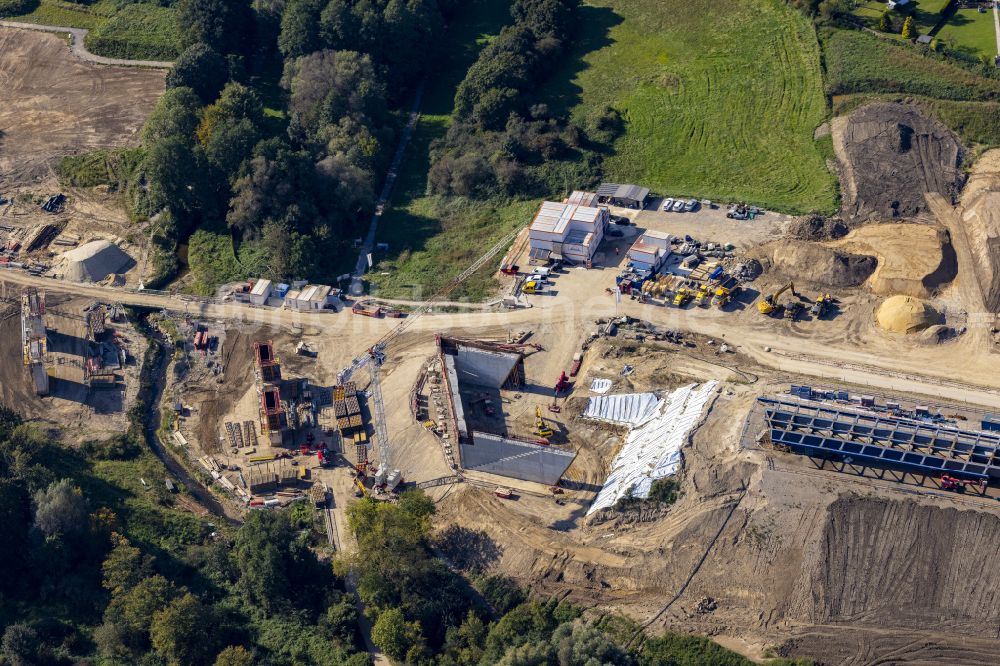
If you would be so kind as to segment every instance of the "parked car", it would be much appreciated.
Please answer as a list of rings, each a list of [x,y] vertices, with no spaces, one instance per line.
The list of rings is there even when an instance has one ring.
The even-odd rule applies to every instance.
[[[546,276],[539,273],[535,273],[529,276],[527,281],[531,282],[535,282],[541,285],[547,282]]]
[[[668,212],[672,209],[675,200],[671,197],[669,197],[664,200],[663,205],[663,211]]]
[[[692,212],[697,209],[698,204],[697,200],[691,197],[685,204],[683,209],[687,212]]]
[[[685,204],[682,199],[677,199],[673,204],[672,208],[674,212],[683,212]]]

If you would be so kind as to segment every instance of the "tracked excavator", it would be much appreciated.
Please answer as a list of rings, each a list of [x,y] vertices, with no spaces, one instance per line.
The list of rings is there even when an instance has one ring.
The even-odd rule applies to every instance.
[[[795,291],[793,282],[789,282],[773,294],[768,295],[756,303],[759,312],[764,315],[770,315],[778,308],[778,299],[785,291],[790,289],[793,296],[797,296]]]

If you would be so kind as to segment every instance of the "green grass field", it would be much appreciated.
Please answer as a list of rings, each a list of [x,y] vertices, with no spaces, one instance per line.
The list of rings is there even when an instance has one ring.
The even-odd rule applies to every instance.
[[[894,43],[866,33],[850,30],[824,30],[821,35],[824,46],[828,93],[835,95],[866,92],[909,93],[942,99],[982,101],[1000,99],[1000,81],[982,76],[958,64],[925,56],[918,48]]]
[[[36,9],[29,13],[4,18],[23,22],[88,29],[87,48],[95,54],[110,57],[138,59],[172,60],[178,55],[174,9],[150,4],[121,4],[111,0],[98,0],[92,4],[79,4],[57,0],[41,0]]]
[[[171,60],[178,56],[177,31],[174,9],[145,4],[131,4],[125,6],[92,31],[87,37],[87,46],[92,52],[111,57],[132,59]]]
[[[582,65],[571,80],[580,91],[575,117],[607,104],[620,110],[628,126],[605,165],[605,180],[640,183],[660,193],[688,195],[725,201],[744,200],[786,212],[833,211],[837,201],[837,187],[813,138],[814,131],[826,118],[818,46],[810,22],[779,0],[740,0],[726,4],[725,12],[713,0],[589,0],[609,16],[603,21],[609,25],[606,46],[582,55]]]
[[[447,132],[456,88],[484,45],[510,20],[509,4],[503,0],[470,0],[450,26],[444,51],[451,55],[428,83],[421,105],[421,116],[409,145],[390,204],[379,226],[377,241],[389,243],[389,254],[375,254],[376,267],[369,275],[375,290],[384,297],[413,298],[418,292],[428,297],[514,227],[529,220],[537,201],[483,202],[427,195],[427,176],[430,164],[429,151],[431,142]],[[466,281],[451,297],[482,300],[495,285],[491,275],[496,266],[492,265]]]
[[[976,10],[966,9],[960,9],[955,12],[938,32],[936,36],[946,42],[948,49],[959,51],[967,55],[977,58],[984,56],[991,58],[997,54],[997,40],[993,12],[980,13]]]

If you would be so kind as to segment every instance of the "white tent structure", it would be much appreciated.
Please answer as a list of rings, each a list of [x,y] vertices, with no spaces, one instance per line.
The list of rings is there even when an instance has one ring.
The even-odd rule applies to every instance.
[[[703,412],[719,382],[709,381],[702,385],[692,384],[677,389],[655,404],[649,413],[639,414],[646,419],[634,422],[623,447],[612,463],[610,475],[589,509],[587,515],[611,506],[626,495],[636,498],[648,498],[653,481],[675,474],[681,463],[680,451],[688,436],[701,420]],[[606,410],[592,403],[617,398],[621,404],[629,404],[623,399],[632,398],[645,404],[645,397],[653,394],[636,394],[632,396],[613,396],[592,398],[583,414],[598,414]],[[607,408],[613,412],[612,403],[608,403]],[[632,414],[634,410],[624,410]]]

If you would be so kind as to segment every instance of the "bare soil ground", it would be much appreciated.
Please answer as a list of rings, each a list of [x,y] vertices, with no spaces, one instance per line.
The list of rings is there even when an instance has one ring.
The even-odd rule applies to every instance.
[[[834,146],[842,167],[842,187],[844,215],[856,221],[885,221],[898,218],[930,217],[924,194],[933,191],[953,201],[957,196],[964,180],[961,170],[962,148],[959,139],[943,125],[927,118],[911,106],[895,103],[876,103],[860,108],[846,119],[838,118],[832,124]]]
[[[83,323],[78,317],[83,308],[94,301],[88,299],[70,298],[53,294],[47,295],[47,318],[50,371],[50,395],[45,397],[36,396],[22,363],[19,292],[4,295],[0,301],[0,383],[0,403],[16,408],[26,417],[58,423],[79,439],[107,437],[123,432],[127,426],[126,411],[134,401],[138,388],[138,372],[145,350],[145,342],[125,321],[112,324],[128,341],[126,346],[130,360],[124,371],[124,387],[103,389],[88,389],[83,382],[82,366],[87,348]]]
[[[948,232],[937,225],[911,224],[882,224],[865,226],[852,231],[842,239],[827,244],[831,247],[847,251],[872,255],[878,259],[878,266],[871,275],[867,285],[874,293],[887,296],[901,294],[922,298],[930,297],[943,285],[954,279],[957,274],[957,262]]]
[[[4,92],[4,102],[0,110],[0,191],[7,193],[15,189],[39,184],[50,178],[54,164],[60,157],[92,149],[136,145],[140,129],[164,88],[164,71],[96,65],[81,61],[72,55],[65,41],[53,34],[0,27],[0,87]]]
[[[975,273],[981,285],[987,309],[992,312],[1000,312],[1000,150],[991,150],[980,156],[973,168],[961,199],[961,218],[968,237],[975,263]]]

